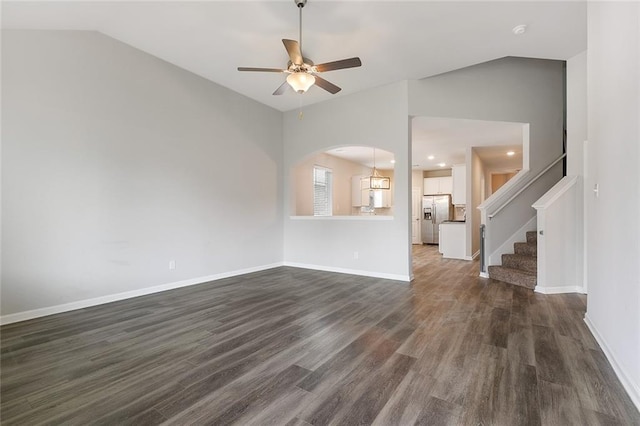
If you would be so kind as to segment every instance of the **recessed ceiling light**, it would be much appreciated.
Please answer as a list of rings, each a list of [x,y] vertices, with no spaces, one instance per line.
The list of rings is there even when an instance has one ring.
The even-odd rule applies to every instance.
[[[429,160],[433,160],[435,158],[434,155],[430,155],[427,157]]]
[[[393,159],[391,160],[390,161],[391,164],[395,164],[397,162]]]
[[[515,155],[515,152],[513,151],[509,151],[506,153],[508,156],[512,156]]]
[[[440,167],[444,167],[447,165],[444,163],[438,163],[438,166]]]
[[[518,25],[512,29],[512,32],[516,35],[521,35],[525,33],[527,29],[527,26],[523,24],[522,25]]]

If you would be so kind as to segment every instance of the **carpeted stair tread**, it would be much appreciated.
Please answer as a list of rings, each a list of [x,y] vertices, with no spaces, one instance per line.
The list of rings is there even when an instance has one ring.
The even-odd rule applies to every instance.
[[[524,242],[516,242],[518,243],[514,243],[514,248],[515,254],[527,256],[533,256],[533,257],[537,256],[537,244],[528,243]]]
[[[537,281],[537,274],[533,272],[496,265],[497,266],[489,266],[489,274],[490,278],[512,284],[531,289],[535,288]]]
[[[528,256],[516,254],[502,254],[502,265],[509,268],[525,270],[533,273],[537,273],[537,258],[532,256]]]
[[[496,280],[531,289],[534,289],[537,283],[537,231],[530,231],[526,233],[526,242],[520,242],[514,243],[514,254],[503,254],[501,258],[502,260],[502,265],[493,265],[488,267],[489,277]]]

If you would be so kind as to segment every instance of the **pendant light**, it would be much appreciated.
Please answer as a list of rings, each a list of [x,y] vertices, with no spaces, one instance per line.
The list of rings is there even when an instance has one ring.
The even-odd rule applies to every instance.
[[[386,189],[386,190],[390,189],[390,177],[385,177],[380,174],[376,168],[375,148],[373,148],[373,167],[370,178],[370,186],[369,184],[370,189]]]

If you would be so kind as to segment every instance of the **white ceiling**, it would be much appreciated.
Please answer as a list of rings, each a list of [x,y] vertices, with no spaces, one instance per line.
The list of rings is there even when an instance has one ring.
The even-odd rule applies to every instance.
[[[487,168],[498,170],[510,170],[522,168],[522,154],[523,124],[519,123],[459,119],[424,117],[417,117],[412,120],[412,165],[414,170],[435,170],[440,169],[439,163],[445,163],[445,168],[449,168],[454,164],[464,164],[467,148],[474,147]],[[515,151],[515,156],[506,156],[507,151]],[[432,161],[427,157],[434,155]]]
[[[391,162],[394,160],[394,154],[384,150],[376,148],[374,153],[374,148],[362,146],[347,146],[345,147],[336,148],[326,151],[327,154],[354,162],[370,168],[374,166],[374,154],[375,156],[375,165],[377,169],[386,170],[394,170],[394,163]]]
[[[346,1],[310,0],[304,10],[303,54],[318,63],[359,56],[363,63],[363,67],[324,73],[322,77],[344,88],[338,95],[332,95],[314,86],[304,96],[293,93],[277,96],[270,95],[284,80],[284,75],[275,73],[240,73],[235,69],[239,66],[270,67],[280,68],[286,65],[287,57],[281,38],[298,39],[298,11],[293,0],[172,2],[76,1],[66,2],[2,1],[2,28],[24,29],[96,30],[279,110],[286,111],[374,87],[407,79],[418,79],[506,56],[532,57],[564,60],[586,50],[586,3],[581,1],[551,1],[547,2],[499,1],[495,2],[473,1]],[[529,27],[525,34],[516,37],[511,30],[518,24],[525,24]]]
[[[523,168],[522,159],[522,145],[513,145],[509,146],[485,146],[475,148],[475,151],[482,161],[486,169],[497,172],[510,172],[522,169]],[[506,154],[510,151],[514,152],[513,157]]]
[[[455,164],[465,164],[467,148],[474,148],[486,168],[495,171],[511,171],[522,168],[522,154],[523,124],[519,123],[425,117],[415,117],[412,122],[412,157],[414,170],[430,170],[449,169]],[[325,153],[373,168],[374,151],[372,147],[356,146],[345,146],[326,151]],[[394,169],[394,154],[381,149],[375,149],[376,167],[383,170]],[[514,151],[514,156],[507,155],[508,151]],[[432,161],[427,157],[434,155]],[[444,162],[444,167],[440,166]]]

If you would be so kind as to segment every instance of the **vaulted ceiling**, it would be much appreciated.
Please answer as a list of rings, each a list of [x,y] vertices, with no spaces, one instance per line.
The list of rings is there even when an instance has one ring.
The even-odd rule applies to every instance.
[[[276,73],[239,73],[237,66],[285,67],[288,57],[280,39],[298,39],[298,10],[293,0],[249,1],[228,1],[175,2],[9,1],[2,1],[2,27],[13,29],[96,30],[281,111],[285,111],[405,79],[418,79],[506,56],[516,56],[565,60],[586,49],[586,3],[571,1],[529,2],[441,1],[343,1],[309,0],[303,12],[303,54],[318,63],[356,56],[362,59],[363,67],[324,73],[323,77],[344,89],[334,96],[314,86],[303,96],[292,92],[273,97],[272,92],[284,81],[285,75]],[[515,35],[511,30],[522,23],[528,29],[523,35]]]

